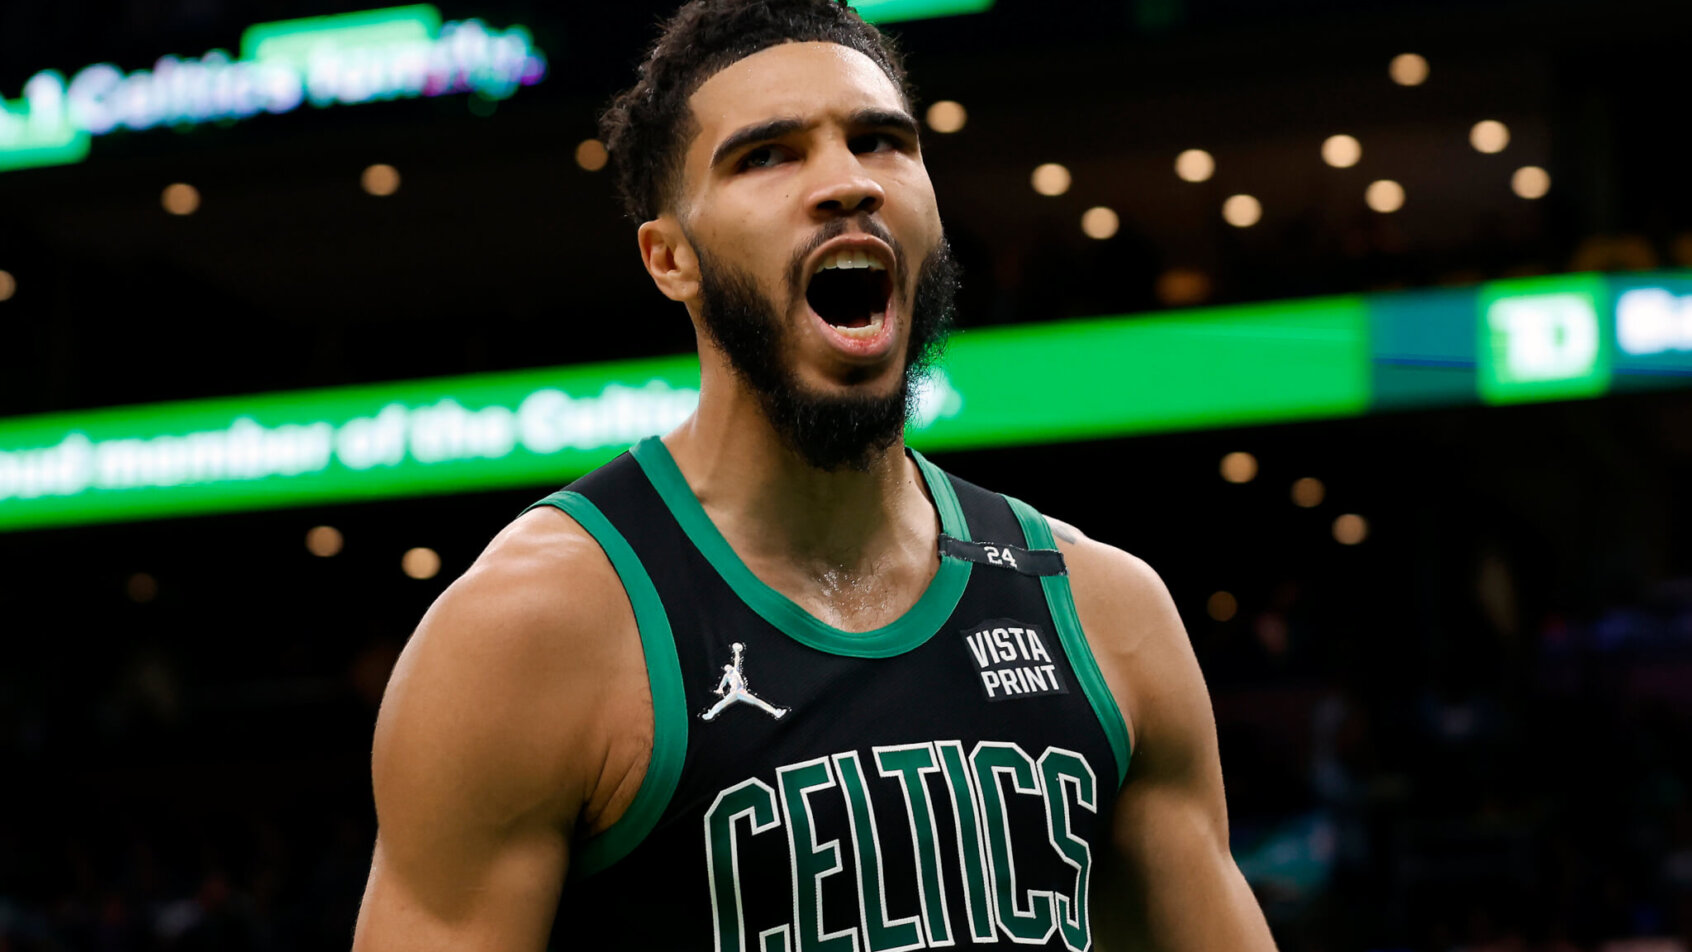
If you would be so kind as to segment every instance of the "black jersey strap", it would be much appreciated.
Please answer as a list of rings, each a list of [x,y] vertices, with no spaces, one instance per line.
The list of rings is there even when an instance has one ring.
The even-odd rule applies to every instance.
[[[1017,546],[960,540],[942,533],[939,536],[939,552],[941,556],[1014,570],[1024,575],[1037,577],[1066,575],[1067,569],[1062,553],[1054,549],[1032,550]]]

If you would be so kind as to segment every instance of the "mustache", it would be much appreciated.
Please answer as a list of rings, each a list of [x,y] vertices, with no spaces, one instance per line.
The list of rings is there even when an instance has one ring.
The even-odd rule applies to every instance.
[[[788,285],[794,301],[803,296],[806,285],[805,262],[823,245],[853,230],[873,237],[887,244],[893,250],[895,274],[902,282],[908,273],[905,248],[883,224],[870,213],[860,212],[852,216],[830,220],[796,250],[790,261],[788,272]]]

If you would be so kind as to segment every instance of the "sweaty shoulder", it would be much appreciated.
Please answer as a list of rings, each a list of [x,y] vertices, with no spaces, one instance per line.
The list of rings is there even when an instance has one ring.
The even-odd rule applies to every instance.
[[[1133,748],[1138,749],[1139,731],[1148,710],[1156,705],[1162,670],[1183,664],[1192,652],[1185,630],[1163,580],[1144,560],[1119,548],[1091,538],[1066,522],[1047,517],[1069,570],[1070,585],[1079,619],[1102,672],[1125,718]]]

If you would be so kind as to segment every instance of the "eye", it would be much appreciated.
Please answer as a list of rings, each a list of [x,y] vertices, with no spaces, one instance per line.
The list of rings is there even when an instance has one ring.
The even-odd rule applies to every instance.
[[[853,138],[849,144],[852,151],[856,153],[904,150],[907,146],[902,137],[889,133],[882,132],[861,135]]]
[[[742,170],[772,167],[787,159],[775,146],[763,146],[750,151],[741,159],[739,166]]]

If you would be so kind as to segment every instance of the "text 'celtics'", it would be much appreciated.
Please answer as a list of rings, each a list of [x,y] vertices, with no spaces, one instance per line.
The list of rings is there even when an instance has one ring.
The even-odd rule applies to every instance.
[[[780,767],[774,786],[754,777],[719,792],[703,819],[716,952],[797,952],[802,949],[836,952],[882,952],[955,945],[966,935],[975,942],[1046,943],[1059,932],[1067,949],[1084,952],[1091,946],[1087,909],[1092,850],[1074,821],[1076,809],[1098,813],[1096,775],[1084,756],[1051,746],[1036,759],[1014,743],[983,741],[967,753],[959,740],[875,747],[864,758],[855,750]],[[756,837],[784,828],[792,892],[792,920],[749,937],[742,891],[742,853]],[[843,798],[855,864],[858,921],[855,927],[825,931],[821,881],[844,870],[839,839],[820,840],[815,818],[824,797]],[[915,874],[896,877],[915,884],[915,901],[890,903],[882,837],[907,838],[915,858]],[[1035,849],[1062,861],[1072,874],[1068,889],[1019,888],[1018,869]],[[1037,798],[1045,816],[1042,843],[1026,829],[1012,842],[1012,797]],[[872,807],[871,784],[897,784],[908,826]],[[943,883],[954,876],[962,882],[963,910],[951,910]],[[936,814],[949,808],[956,842],[943,845]],[[944,794],[931,798],[928,778],[936,774]],[[918,914],[892,918],[893,906]],[[832,921],[848,913],[830,906]]]

